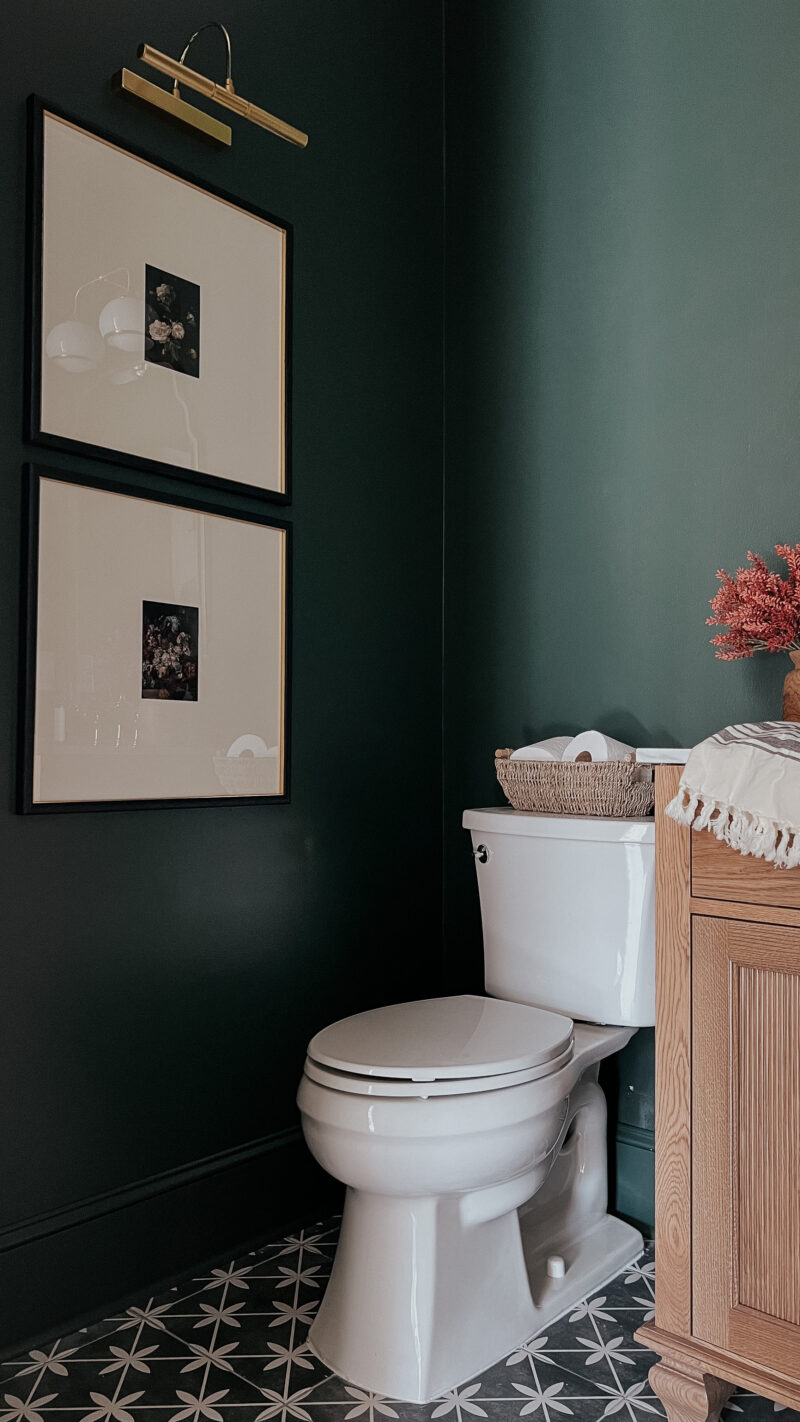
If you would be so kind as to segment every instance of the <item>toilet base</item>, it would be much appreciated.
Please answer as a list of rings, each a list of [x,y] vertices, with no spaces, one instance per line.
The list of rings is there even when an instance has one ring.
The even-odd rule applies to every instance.
[[[307,1341],[320,1360],[346,1381],[389,1398],[416,1403],[430,1402],[506,1357],[631,1263],[643,1249],[643,1237],[631,1226],[607,1213],[606,1144],[606,1105],[593,1062],[567,1099],[555,1150],[524,1175],[472,1192],[432,1197],[391,1196],[348,1188],[339,1245],[330,1281]],[[550,1278],[546,1264],[553,1255],[563,1259],[563,1278]]]
[[[400,1199],[366,1195],[348,1190],[333,1273],[307,1340],[316,1356],[339,1376],[360,1388],[407,1402],[428,1402],[494,1362],[516,1343],[530,1337],[537,1325],[525,1263],[515,1199],[506,1213],[475,1225],[464,1217],[463,1197]]]
[[[607,1215],[588,1227],[580,1237],[549,1238],[544,1245],[532,1231],[526,1231],[525,1220],[521,1222],[522,1239],[535,1315],[535,1328],[538,1332],[558,1319],[576,1304],[607,1283],[641,1254],[644,1248],[643,1236],[634,1227],[613,1216]],[[564,1277],[556,1280],[547,1275],[547,1258],[559,1254],[566,1265]]]
[[[386,1319],[374,1314],[357,1320],[349,1315],[355,1300],[351,1291],[352,1278],[339,1276],[333,1297],[327,1295],[308,1337],[311,1348],[320,1361],[348,1382],[391,1399],[420,1403],[430,1402],[505,1358],[610,1280],[641,1254],[645,1244],[638,1230],[609,1214],[589,1225],[581,1235],[550,1236],[543,1245],[529,1217],[529,1226],[515,1213],[493,1223],[495,1228],[481,1231],[480,1242],[485,1258],[462,1260],[468,1272],[485,1283],[487,1297],[480,1298],[477,1309],[473,1298],[459,1298],[456,1290],[444,1308],[448,1338],[437,1337],[433,1369],[430,1348],[423,1345],[414,1359],[386,1348]],[[556,1253],[564,1259],[565,1273],[559,1280],[547,1276],[547,1259]],[[517,1266],[521,1256],[525,1263],[525,1279]],[[422,1334],[429,1320],[419,1319]],[[418,1201],[423,1210],[434,1202]]]

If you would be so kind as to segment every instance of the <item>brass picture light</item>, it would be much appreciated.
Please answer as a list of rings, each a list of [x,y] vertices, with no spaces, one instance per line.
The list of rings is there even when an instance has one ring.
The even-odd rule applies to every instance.
[[[308,142],[308,135],[239,96],[235,91],[231,75],[231,41],[227,29],[217,21],[202,26],[191,36],[178,61],[147,44],[140,46],[138,55],[144,63],[172,78],[174,82],[171,90],[166,90],[125,68],[113,77],[118,91],[154,106],[166,114],[195,128],[206,137],[227,145],[231,145],[232,133],[230,127],[181,98],[179,84],[183,84],[223,107],[295,145],[304,148]],[[184,64],[190,48],[200,33],[210,28],[219,29],[225,38],[227,59],[224,87]]]

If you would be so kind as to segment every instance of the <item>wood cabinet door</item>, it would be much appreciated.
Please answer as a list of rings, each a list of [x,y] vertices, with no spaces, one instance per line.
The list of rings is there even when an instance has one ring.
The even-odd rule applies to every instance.
[[[692,1335],[794,1377],[800,1375],[800,929],[695,916],[692,922]]]

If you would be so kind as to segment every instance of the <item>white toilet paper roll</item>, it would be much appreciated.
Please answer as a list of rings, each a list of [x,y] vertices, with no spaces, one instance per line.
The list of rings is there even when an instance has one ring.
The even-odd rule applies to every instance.
[[[571,740],[570,736],[562,736],[549,738],[518,749],[513,752],[510,758],[518,760],[549,761],[560,761],[563,757],[565,751]]]
[[[622,743],[595,730],[588,730],[574,737],[567,746],[562,757],[564,761],[576,761],[581,754],[588,753],[592,761],[601,762],[624,759],[634,751],[632,746]]]

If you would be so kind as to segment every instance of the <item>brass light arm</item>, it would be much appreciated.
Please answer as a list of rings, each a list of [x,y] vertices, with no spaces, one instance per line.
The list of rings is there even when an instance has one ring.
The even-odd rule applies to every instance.
[[[211,28],[219,29],[225,39],[226,49],[226,75],[225,88],[233,94],[234,90],[232,79],[232,56],[230,35],[226,27],[219,22],[212,21],[203,25],[192,34],[183,51],[180,58],[180,63],[184,65],[191,46],[201,33]],[[175,79],[173,92],[179,97],[178,79]]]

